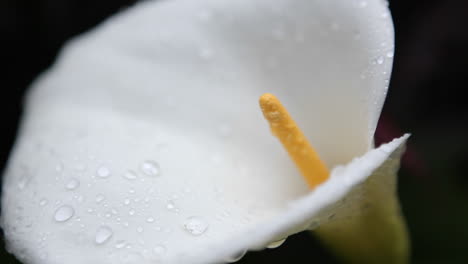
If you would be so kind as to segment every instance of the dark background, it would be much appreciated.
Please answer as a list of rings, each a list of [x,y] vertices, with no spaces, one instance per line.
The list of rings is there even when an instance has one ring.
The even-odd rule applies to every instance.
[[[396,46],[395,66],[390,90],[376,137],[377,142],[385,142],[406,132],[413,133],[400,175],[400,196],[412,237],[413,249],[412,263],[468,263],[468,163],[468,142],[466,138],[468,130],[468,109],[464,93],[468,77],[468,0],[390,0],[390,7],[393,13],[396,30]],[[0,57],[3,68],[0,81],[2,85],[0,102],[2,123],[0,142],[0,165],[3,169],[14,139],[21,110],[21,99],[24,91],[35,77],[52,63],[59,49],[67,39],[85,31],[117,11],[136,2],[128,0],[0,0]],[[292,236],[281,248],[250,253],[239,263],[336,263],[331,255],[308,233]],[[0,245],[0,263],[10,264],[19,263],[5,251],[3,241]]]

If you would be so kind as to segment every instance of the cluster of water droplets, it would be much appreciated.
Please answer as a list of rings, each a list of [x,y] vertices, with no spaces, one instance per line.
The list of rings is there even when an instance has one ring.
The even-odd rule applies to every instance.
[[[162,240],[156,244],[152,244],[147,238],[149,232],[159,232],[162,238],[174,234],[191,237],[198,239],[205,237],[207,233],[214,232],[210,227],[215,219],[218,223],[229,219],[230,213],[226,211],[221,211],[214,216],[204,215],[194,215],[184,211],[185,199],[199,195],[199,190],[186,186],[177,191],[169,194],[164,191],[159,191],[158,186],[151,183],[142,191],[141,186],[145,185],[141,179],[153,179],[162,175],[160,166],[156,161],[144,160],[135,168],[117,169],[112,162],[95,159],[93,163],[80,162],[80,166],[74,166],[71,162],[61,161],[52,169],[58,175],[56,187],[62,188],[64,196],[56,200],[45,194],[38,200],[37,205],[45,211],[51,212],[53,222],[61,228],[77,230],[82,230],[77,239],[82,243],[88,243],[100,248],[106,248],[110,255],[117,257],[120,261],[138,259],[163,259],[171,249],[168,241]],[[106,192],[106,188],[96,192],[101,184],[114,184],[114,180],[128,184],[127,195],[123,196],[120,201],[112,201],[113,196]],[[224,200],[222,188],[214,188],[213,199],[222,204]],[[221,136],[226,137],[230,132],[230,127],[223,122],[219,130]],[[245,250],[226,260],[226,262],[235,262],[245,255]],[[128,239],[124,234],[132,229],[138,236]],[[94,226],[95,221],[89,221],[90,217],[99,219],[99,226]],[[155,208],[160,208],[170,213],[172,217],[166,217],[163,212]],[[168,223],[168,219],[178,219]],[[47,254],[43,258],[51,258]],[[45,245],[47,240],[41,241]],[[120,230],[129,230],[124,232]]]
[[[64,184],[64,189],[72,193],[72,197],[78,202],[83,202],[85,198],[84,194],[80,194],[81,177],[86,177],[87,166],[84,162],[74,166],[70,166],[70,170],[74,167],[74,171],[67,171],[67,168],[61,160],[54,169],[58,175],[55,179],[67,178],[67,175],[76,175],[67,179]],[[77,222],[80,222],[82,216],[77,215],[76,202],[66,199],[69,201],[63,204],[61,200],[57,200],[52,206],[57,206],[53,213],[53,220],[58,224],[64,225],[68,223],[73,227],[72,219]],[[140,176],[153,177],[160,176],[161,172],[159,164],[155,161],[150,160],[146,160],[140,163],[139,169],[140,173],[133,169],[129,169],[121,174],[125,180],[136,181]],[[116,208],[109,208],[105,194],[99,193],[92,199],[96,205],[108,210],[101,213],[101,209],[90,207],[85,210],[89,215],[94,215],[101,217],[110,218],[115,216],[119,225],[122,218]],[[99,245],[107,243],[113,236],[114,231],[110,226],[104,225],[97,229],[95,237],[95,243]],[[109,180],[115,174],[109,166],[100,164],[96,169],[91,177],[102,180]],[[44,197],[38,201],[39,206],[44,208],[49,206],[50,202],[48,198]],[[146,219],[146,223],[154,223],[157,219],[149,215]],[[86,193],[86,189],[93,186],[92,181],[84,181],[89,183],[84,186],[83,192]],[[124,199],[123,206],[129,206],[132,201],[129,197]],[[26,187],[27,181],[21,180],[18,185],[20,189]],[[136,210],[131,207],[128,211],[129,216],[136,214]],[[132,195],[136,192],[131,187],[128,192]],[[133,201],[139,201],[139,198],[134,198]],[[149,203],[149,198],[146,198],[145,202]],[[128,226],[128,222],[124,222],[123,225]],[[79,225],[84,228],[84,224]]]

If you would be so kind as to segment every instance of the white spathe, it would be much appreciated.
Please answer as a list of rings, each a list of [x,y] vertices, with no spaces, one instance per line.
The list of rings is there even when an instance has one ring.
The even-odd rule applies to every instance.
[[[196,263],[219,262],[243,250],[262,248],[272,241],[328,221],[329,215],[340,215],[341,208],[352,207],[353,199],[342,200],[386,161],[393,152],[398,157],[406,136],[371,152],[374,131],[386,93],[393,57],[393,28],[386,1],[314,0],[167,0],[142,2],[103,23],[100,27],[70,42],[64,49],[55,65],[36,82],[28,95],[23,123],[4,178],[2,206],[2,226],[5,232],[9,250],[26,263],[151,263],[159,260],[169,263]],[[350,162],[354,157],[363,156],[358,160],[334,170],[329,181],[311,192],[283,149],[271,134],[258,106],[258,97],[265,92],[274,93],[280,98],[330,168]]]

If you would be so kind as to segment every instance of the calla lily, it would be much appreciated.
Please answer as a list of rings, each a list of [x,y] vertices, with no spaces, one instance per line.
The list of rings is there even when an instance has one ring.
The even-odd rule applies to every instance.
[[[68,43],[54,66],[37,80],[29,92],[20,133],[4,176],[2,224],[10,251],[26,263],[214,263],[234,261],[246,251],[278,246],[281,240],[294,233],[315,229],[324,242],[345,260],[362,263],[405,263],[407,256],[407,238],[395,192],[396,172],[407,135],[374,150],[373,135],[385,96],[393,58],[393,25],[384,0],[353,1],[347,0],[202,0],[196,1],[172,0],[168,1],[145,1],[113,17],[94,30]],[[270,91],[279,97],[331,172],[330,177],[315,189],[310,189],[284,150],[270,132],[257,103],[259,96]]]

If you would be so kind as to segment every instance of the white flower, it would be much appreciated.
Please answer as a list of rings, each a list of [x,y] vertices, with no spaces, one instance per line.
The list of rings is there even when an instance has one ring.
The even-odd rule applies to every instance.
[[[66,46],[55,65],[34,84],[29,93],[21,130],[4,177],[2,208],[2,224],[10,251],[26,263],[155,263],[208,263],[234,260],[241,252],[263,248],[294,233],[319,227],[318,234],[340,254],[352,261],[381,259],[393,263],[405,262],[406,239],[395,194],[395,173],[406,136],[373,150],[373,135],[386,92],[393,56],[393,28],[385,0],[315,0],[168,0],[143,2],[110,19],[95,30],[72,41]],[[329,179],[311,191],[276,139],[272,136],[257,104],[258,97],[265,92],[276,93],[283,102],[329,168],[334,168]]]

